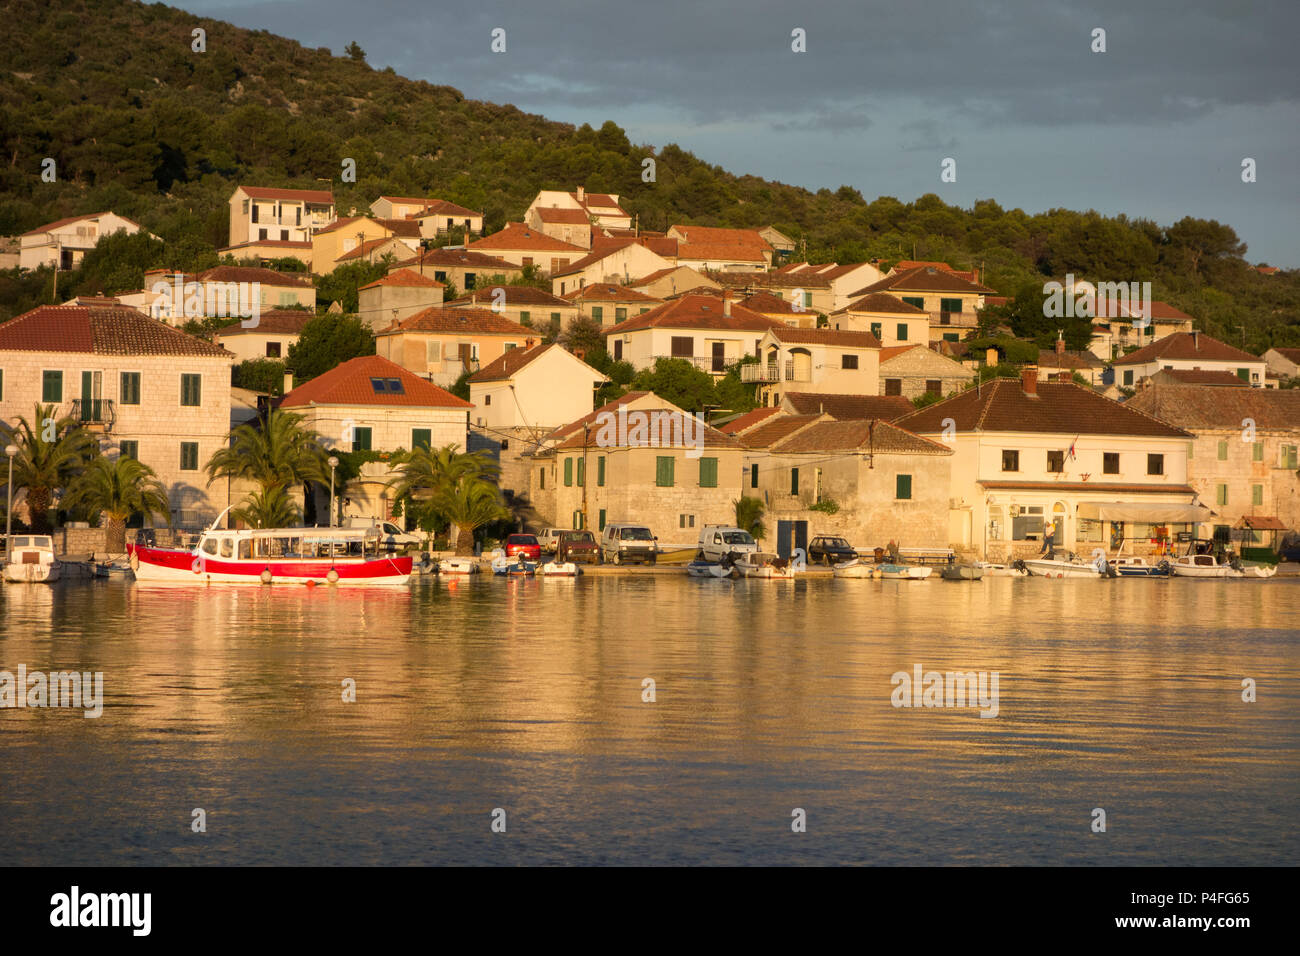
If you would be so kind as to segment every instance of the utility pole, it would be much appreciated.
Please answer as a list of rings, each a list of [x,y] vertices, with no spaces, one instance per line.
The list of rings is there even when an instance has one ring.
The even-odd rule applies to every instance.
[[[582,530],[589,528],[588,517],[588,486],[589,482],[588,467],[588,437],[589,423],[584,422],[583,429],[582,490]]]

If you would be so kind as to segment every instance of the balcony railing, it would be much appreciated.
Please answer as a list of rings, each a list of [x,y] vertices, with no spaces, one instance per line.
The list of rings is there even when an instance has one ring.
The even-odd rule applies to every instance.
[[[811,369],[796,369],[794,361],[787,361],[780,363],[763,363],[741,366],[741,381],[747,383],[772,383],[780,381],[791,382],[811,382]]]
[[[86,400],[78,399],[71,402],[72,407],[71,416],[83,425],[101,427],[106,431],[110,431],[115,421],[115,411],[114,402],[109,399],[96,399]]]
[[[968,313],[962,312],[940,311],[930,313],[931,319],[937,319],[937,323],[942,326],[950,326],[962,328],[975,328],[977,324],[977,316],[975,312]]]

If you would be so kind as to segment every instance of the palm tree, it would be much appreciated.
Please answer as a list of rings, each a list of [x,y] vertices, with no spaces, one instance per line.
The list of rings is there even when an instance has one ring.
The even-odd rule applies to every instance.
[[[748,533],[757,540],[762,540],[766,535],[766,529],[762,520],[766,511],[762,502],[759,498],[743,496],[733,501],[735,512],[735,525]]]
[[[280,528],[294,526],[300,517],[300,510],[288,493],[284,485],[274,485],[251,493],[244,498],[242,505],[231,513],[235,519],[255,528]]]
[[[461,555],[472,555],[474,548],[474,530],[496,521],[511,518],[511,512],[502,502],[500,490],[495,484],[480,477],[462,476],[451,484],[436,490],[430,503],[457,527],[456,554]]]
[[[65,503],[70,506],[84,506],[91,514],[102,514],[106,520],[106,548],[111,553],[125,552],[125,531],[127,519],[139,512],[149,516],[160,513],[171,524],[168,495],[152,468],[130,457],[122,456],[111,460],[102,456],[95,458],[69,491]]]
[[[51,530],[48,514],[60,489],[66,489],[81,473],[98,450],[97,439],[69,415],[55,420],[55,406],[36,404],[33,421],[39,424],[36,429],[22,416],[13,427],[0,424],[0,442],[17,444],[19,451],[13,461],[15,490],[25,488],[30,527],[33,531],[47,533]]]
[[[316,432],[303,426],[304,416],[279,410],[272,410],[265,421],[241,425],[232,431],[230,445],[215,452],[205,466],[210,483],[220,477],[243,479],[257,483],[264,493],[274,486],[286,487],[299,482],[328,481],[328,468],[324,461],[326,457]]]
[[[451,444],[438,448],[420,447],[394,456],[393,460],[398,476],[387,484],[397,498],[420,493],[432,493],[451,485],[463,477],[495,479],[499,473],[499,467],[486,452],[461,453],[456,450],[456,445]]]

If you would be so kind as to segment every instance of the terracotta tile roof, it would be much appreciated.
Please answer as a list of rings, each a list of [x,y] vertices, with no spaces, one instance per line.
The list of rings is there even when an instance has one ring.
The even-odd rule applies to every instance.
[[[411,214],[406,218],[413,220],[424,218],[433,215],[442,215],[461,218],[470,217],[480,217],[484,214],[480,211],[474,211],[449,201],[440,199],[427,200],[428,204],[417,213]]]
[[[312,282],[303,274],[278,272],[274,270],[256,267],[218,266],[199,273],[197,279],[203,282],[230,282],[259,283],[263,285],[279,287],[312,288]]]
[[[98,219],[108,215],[117,215],[109,211],[65,218],[45,224],[27,232],[21,234],[21,237],[37,235],[46,232],[81,221]],[[117,217],[139,228],[143,227],[123,215]]]
[[[1201,333],[1175,332],[1115,360],[1112,364],[1118,366],[1145,364],[1162,360],[1197,360],[1257,363],[1261,361],[1258,357]]]
[[[938,292],[996,294],[996,290],[973,282],[951,271],[930,267],[921,267],[886,277],[858,291],[851,293],[853,297],[878,292]]]
[[[756,247],[760,251],[770,251],[772,247],[758,230],[675,224],[669,229],[680,234],[688,244],[700,243]]]
[[[1257,429],[1286,429],[1300,432],[1300,390],[1249,388],[1234,389],[1176,384],[1156,384],[1143,389],[1123,404],[1127,407],[1154,416],[1185,429],[1218,428],[1241,431],[1243,420],[1249,418],[1255,421]]]
[[[366,289],[384,286],[409,287],[445,288],[444,284],[408,268],[395,269],[381,278],[358,288]]]
[[[747,448],[769,448],[776,443],[785,439],[823,419],[822,413],[804,414],[784,414],[761,420],[745,429],[735,433],[736,437]]]
[[[336,262],[343,262],[368,256],[384,247],[394,243],[406,250],[410,248],[395,237],[384,237],[365,241],[337,257]],[[399,250],[389,250],[395,252]]]
[[[901,298],[882,292],[876,292],[857,299],[845,307],[831,314],[854,313],[874,313],[916,315],[927,315],[924,310],[905,302]]]
[[[657,270],[630,282],[628,287],[638,287],[650,284],[663,279],[683,269],[700,280],[700,286],[694,287],[707,286],[710,280],[697,271],[688,266],[671,265],[667,267]]]
[[[1187,433],[1139,411],[1135,407],[1111,401],[1091,389],[1070,383],[1038,381],[1035,397],[1024,393],[1021,379],[998,378],[897,419],[897,423],[915,432],[937,432],[943,430],[945,419],[952,419],[958,432],[1017,432],[1164,437],[1187,437]]]
[[[519,371],[551,349],[562,349],[558,344],[537,345],[531,349],[523,348],[515,348],[506,351],[495,360],[471,376],[469,380],[472,383],[480,383],[510,379]]]
[[[1275,530],[1284,531],[1289,530],[1288,526],[1275,516],[1267,516],[1249,515],[1241,518],[1235,527],[1256,530]]]
[[[697,242],[687,243],[677,242],[676,255],[679,260],[693,260],[697,261],[714,260],[766,262],[764,250],[757,246],[734,243],[712,242]]]
[[[1300,348],[1277,347],[1272,350],[1294,363],[1300,364]]]
[[[538,207],[535,211],[540,219],[544,222],[563,224],[590,225],[590,217],[586,210],[554,207]]]
[[[586,249],[553,238],[522,223],[512,222],[499,231],[469,244],[468,248],[475,251],[508,250],[526,250],[564,252],[586,255]]]
[[[504,292],[504,301],[507,306],[533,305],[554,308],[573,309],[573,303],[536,287],[528,286],[502,285],[496,286],[479,284],[468,294],[446,304],[455,307],[495,302],[498,290]]]
[[[454,248],[438,248],[428,250],[417,256],[397,263],[400,267],[439,266],[458,268],[470,268],[478,270],[492,270],[493,274],[513,272],[521,272],[522,268],[503,259],[480,252]]]
[[[42,306],[0,324],[0,350],[32,352],[67,352],[118,355],[186,355],[234,359],[230,352],[212,343],[190,335],[128,307],[98,307],[76,306]]]
[[[437,333],[511,335],[525,339],[535,333],[523,326],[487,309],[460,307],[433,306],[389,326],[377,334],[383,335],[407,332],[432,332]]]
[[[581,272],[590,266],[629,246],[641,244],[634,238],[604,239],[589,252],[584,251],[583,256],[552,274],[552,278],[558,278]]]
[[[891,454],[952,455],[953,449],[941,443],[916,435],[885,420],[839,419],[823,416],[818,421],[787,438],[776,441],[768,449],[774,453],[864,452]]]
[[[783,414],[780,408],[766,407],[761,407],[743,414],[734,419],[719,426],[719,430],[726,434],[735,435],[775,415]]]
[[[297,387],[284,396],[280,407],[300,407],[312,404],[436,407],[468,409],[474,406],[384,358],[374,355],[351,359]],[[372,378],[400,380],[401,392],[394,392],[387,389],[378,393],[372,384]]]
[[[313,245],[310,241],[277,240],[267,239],[256,239],[219,249],[218,252],[225,252],[252,247],[269,247],[289,249],[310,250]]]
[[[605,336],[654,328],[706,329],[719,330],[764,332],[770,329],[789,328],[783,324],[737,304],[731,306],[731,315],[725,315],[723,302],[718,296],[692,293],[670,301],[639,315],[631,317],[604,331]]]
[[[217,334],[222,338],[236,335],[253,334],[300,334],[306,323],[317,317],[315,312],[304,310],[271,310],[260,314],[257,325],[246,328],[240,323],[220,329]]]
[[[562,297],[570,302],[587,301],[611,301],[618,302],[622,301],[660,304],[663,300],[643,293],[629,286],[611,284],[607,283],[594,283],[566,294]]]
[[[648,235],[644,233],[640,235],[625,233],[621,230],[603,230],[617,234],[595,236],[593,240],[592,251],[596,252],[604,248],[622,248],[630,243],[638,244],[667,259],[675,258],[678,254],[679,246],[678,240],[661,236]]]
[[[875,336],[868,332],[838,330],[826,328],[803,329],[783,325],[772,329],[772,335],[783,343],[808,344],[858,348],[880,348],[880,342]]]
[[[333,204],[332,191],[287,189],[243,186],[238,186],[249,198],[272,200],[290,200],[316,204]]]
[[[424,206],[437,200],[425,197],[401,197],[385,195],[381,195],[378,200],[387,200],[390,204],[399,205],[419,205]]]
[[[419,238],[421,234],[419,223],[409,219],[378,218],[374,220],[391,231],[394,236],[409,238]]]
[[[926,347],[919,343],[908,345],[888,347],[881,348],[879,360],[882,366],[887,362],[896,357],[917,348]]]
[[[593,418],[594,423],[584,436],[581,426],[556,446],[557,451],[587,448],[596,450],[597,434],[603,426],[599,419]],[[736,439],[706,424],[703,428],[703,446],[707,449],[738,449],[742,447]],[[629,426],[627,435],[616,435],[617,445],[603,445],[598,447],[661,448],[660,444],[651,444],[651,437],[640,438]],[[639,410],[651,417],[657,412],[665,412],[675,416],[687,414],[666,401],[661,407]],[[692,431],[687,440],[689,445],[693,443],[696,425],[691,425]],[[647,432],[656,429],[656,421],[650,417]],[[668,441],[671,437],[665,437],[663,441]]]
[[[894,265],[892,272],[900,273],[919,268],[934,268],[946,271],[972,282],[978,282],[978,273],[974,270],[965,271],[955,269],[945,262],[914,260],[903,260]]]
[[[346,228],[357,222],[379,222],[377,220],[362,216],[348,216],[346,217],[337,217],[327,225],[316,231],[315,235],[326,235]]]
[[[1260,265],[1255,267],[1258,272],[1264,275],[1273,275],[1279,271],[1278,267]]]
[[[1250,384],[1232,372],[1220,370],[1161,369],[1152,376],[1153,381],[1163,382],[1171,380],[1175,384],[1202,385],[1220,387],[1238,387],[1251,388]]]
[[[740,304],[754,311],[766,314],[782,314],[787,315],[808,314],[806,309],[803,313],[797,312],[791,304],[769,292],[757,292],[741,300]]]
[[[557,441],[575,433],[580,432],[584,425],[592,425],[600,414],[608,412],[616,412],[619,407],[648,396],[654,398],[654,393],[647,391],[629,391],[582,417],[565,425],[559,426],[546,436],[545,441]]]
[[[1104,367],[1104,363],[1090,354],[1067,351],[1060,353],[1047,349],[1041,349],[1036,365],[1043,368],[1064,369],[1092,369]]]
[[[1193,317],[1165,302],[1153,299],[1150,304],[1150,318],[1156,322],[1177,322],[1192,321]],[[1131,308],[1125,309],[1121,303],[1114,303],[1107,299],[1105,311],[1094,317],[1094,322],[1118,318],[1133,318],[1138,316],[1137,311]]]
[[[831,281],[823,276],[803,273],[755,272],[721,270],[710,274],[710,278],[727,288],[741,289],[784,288],[800,288],[809,289],[830,288]]]
[[[903,415],[911,413],[916,408],[909,399],[899,396],[864,395],[810,392],[788,392],[783,395],[782,402],[788,405],[798,414],[827,414],[837,419],[877,419],[896,420]]]

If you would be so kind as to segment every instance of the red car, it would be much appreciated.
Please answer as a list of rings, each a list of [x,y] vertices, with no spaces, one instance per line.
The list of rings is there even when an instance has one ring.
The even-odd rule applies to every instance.
[[[529,534],[512,534],[507,537],[505,544],[505,552],[508,558],[520,555],[529,560],[540,560],[541,554],[541,547],[535,535]]]

